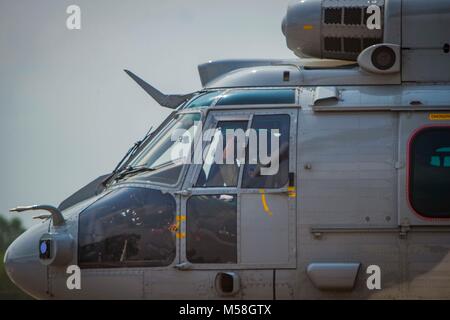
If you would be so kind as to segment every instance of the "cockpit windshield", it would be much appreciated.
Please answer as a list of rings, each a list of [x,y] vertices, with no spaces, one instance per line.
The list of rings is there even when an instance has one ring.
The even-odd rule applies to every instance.
[[[155,137],[154,141],[145,147],[135,158],[129,165],[134,168],[138,168],[145,167],[153,170],[149,174],[145,176],[145,180],[153,181],[166,184],[175,184],[178,180],[179,175],[186,156],[191,153],[191,148],[196,130],[200,124],[201,118],[201,113],[183,113],[175,116],[167,126],[159,135]]]
[[[78,256],[78,265],[82,268],[142,267],[154,267],[170,265],[175,257],[176,251],[176,241],[173,227],[175,222],[176,208],[175,198],[158,190],[146,188],[127,187],[116,189],[104,196],[84,210],[80,215],[79,221]]]

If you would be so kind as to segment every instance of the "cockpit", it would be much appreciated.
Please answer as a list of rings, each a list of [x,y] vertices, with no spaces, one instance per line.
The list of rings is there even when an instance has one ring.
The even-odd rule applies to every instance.
[[[144,146],[139,151],[126,165],[132,168],[147,168],[145,175],[140,175],[137,179],[170,186],[176,185],[180,176],[183,164],[192,163],[190,157],[196,134],[201,130],[206,116],[205,110],[223,108],[230,106],[275,105],[296,105],[296,90],[292,88],[270,88],[268,89],[238,89],[216,90],[196,93],[191,99],[180,105],[165,126],[159,130],[158,134],[144,142]],[[224,136],[226,130],[247,129],[247,122],[241,123],[234,122],[229,126],[221,126]]]
[[[155,132],[145,138],[121,165],[107,178],[101,191],[63,210],[65,223],[57,226],[51,220],[46,220],[31,239],[27,231],[16,242],[31,241],[36,246],[27,246],[28,253],[41,262],[42,277],[53,280],[40,283],[41,289],[28,288],[16,274],[25,270],[17,258],[6,258],[8,274],[26,291],[39,298],[58,297],[72,297],[74,293],[67,289],[64,282],[56,280],[64,275],[64,266],[73,265],[80,267],[87,282],[97,283],[97,274],[109,275],[108,270],[120,270],[125,277],[133,277],[137,274],[148,275],[155,283],[178,279],[180,274],[172,275],[174,269],[215,270],[256,268],[261,265],[289,267],[295,265],[295,253],[292,233],[293,205],[295,138],[297,115],[297,90],[293,88],[273,88],[253,89],[239,88],[198,92],[178,107]],[[264,258],[254,252],[255,245],[268,247]],[[47,248],[45,254],[35,249],[39,246]],[[266,232],[273,226],[277,232],[272,234]],[[262,173],[276,168],[270,175]],[[261,219],[262,224],[250,223]],[[259,234],[265,236],[255,242]],[[60,259],[58,255],[64,255],[67,259]],[[9,251],[14,251],[14,243]],[[64,246],[60,245],[64,237]]]

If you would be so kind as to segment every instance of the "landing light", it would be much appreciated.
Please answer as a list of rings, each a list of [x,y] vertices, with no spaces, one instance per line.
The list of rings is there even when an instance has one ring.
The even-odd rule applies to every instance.
[[[74,243],[72,238],[68,232],[64,231],[52,233],[47,233],[42,236],[39,241],[39,257],[42,264],[47,265],[57,265],[61,266],[66,265],[73,259]]]
[[[45,240],[40,240],[39,247],[39,255],[40,259],[50,259],[51,255],[51,249],[50,251],[51,245],[51,240],[47,240],[43,239]]]

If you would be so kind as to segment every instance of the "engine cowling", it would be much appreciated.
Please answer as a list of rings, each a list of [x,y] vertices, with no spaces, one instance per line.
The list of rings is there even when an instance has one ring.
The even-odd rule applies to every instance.
[[[290,3],[282,24],[282,31],[286,38],[288,47],[299,57],[314,57],[324,59],[356,60],[359,54],[369,46],[383,42],[384,22],[384,0],[297,0]]]

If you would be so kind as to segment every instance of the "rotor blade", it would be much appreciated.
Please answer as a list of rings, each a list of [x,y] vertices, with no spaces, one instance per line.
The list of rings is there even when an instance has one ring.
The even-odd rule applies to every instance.
[[[184,95],[168,95],[164,94],[158,90],[130,71],[125,69],[124,71],[145,91],[159,104],[164,107],[174,109],[178,106],[183,102],[190,98],[194,95],[193,93]]]

